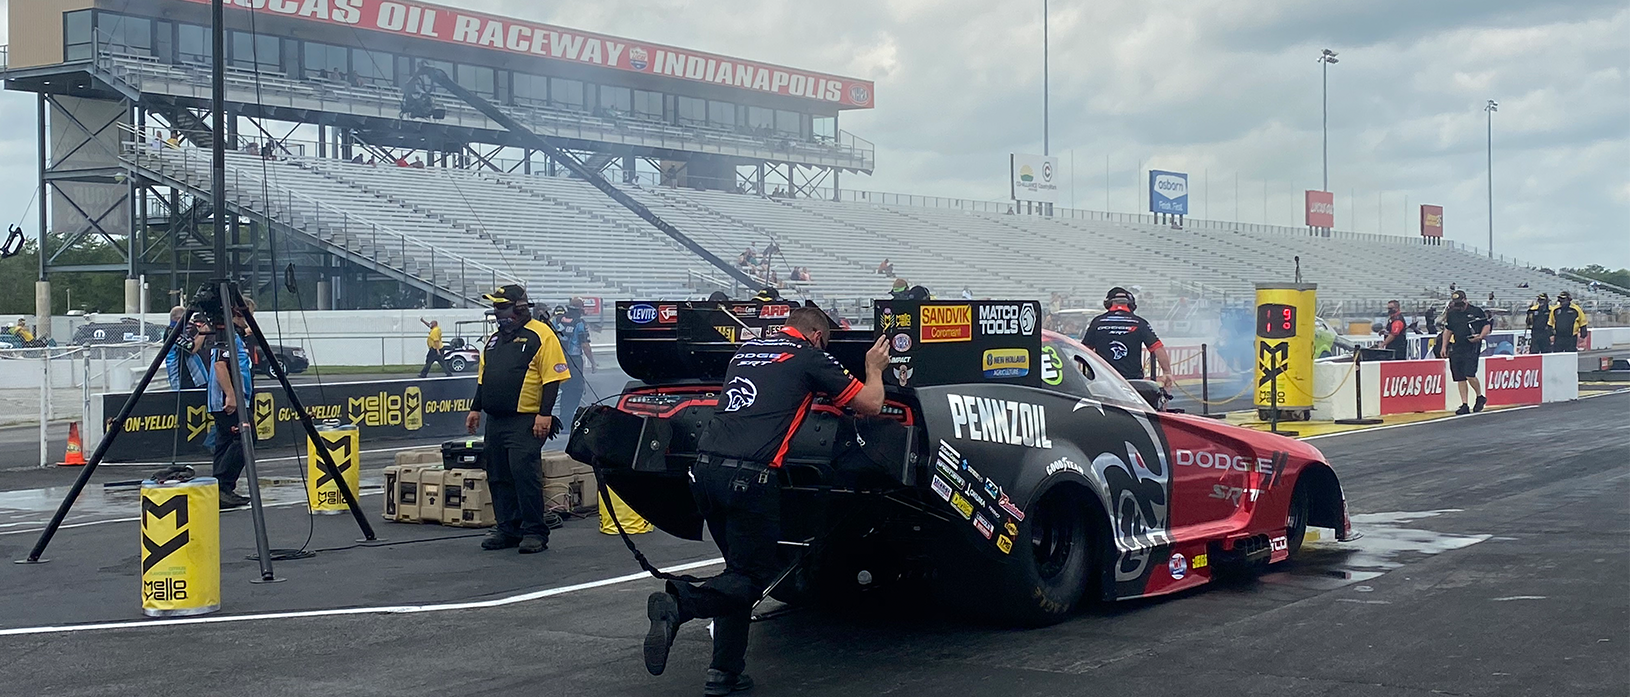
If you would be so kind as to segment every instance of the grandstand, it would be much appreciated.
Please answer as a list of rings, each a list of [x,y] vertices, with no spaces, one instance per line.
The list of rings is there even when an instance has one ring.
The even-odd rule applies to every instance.
[[[494,284],[518,279],[541,298],[673,298],[741,290],[730,275],[552,162],[476,109],[438,92],[435,119],[404,117],[401,97],[419,62],[441,67],[465,88],[607,178],[712,254],[729,261],[746,249],[780,248],[769,267],[785,281],[794,267],[808,268],[812,280],[787,283],[789,293],[845,307],[882,294],[893,280],[875,272],[886,257],[897,273],[942,295],[1095,298],[1109,285],[1141,286],[1151,305],[1199,299],[1223,304],[1249,299],[1257,282],[1292,280],[1296,272],[1319,285],[1322,301],[1374,313],[1387,298],[1424,303],[1446,298],[1450,282],[1502,305],[1524,306],[1535,292],[1569,290],[1586,305],[1624,301],[1540,270],[1417,239],[1189,219],[1180,230],[1146,216],[1053,208],[1047,216],[1020,213],[1009,203],[878,194],[839,188],[840,173],[870,173],[875,165],[872,144],[837,127],[841,112],[873,105],[872,83],[418,3],[404,4],[448,18],[442,27],[506,23],[510,36],[548,36],[507,46],[419,31],[357,29],[347,23],[278,14],[274,9],[230,10],[226,102],[234,117],[220,134],[207,124],[206,6],[198,0],[12,0],[11,27],[32,27],[6,47],[6,86],[41,94],[41,132],[52,140],[41,183],[50,187],[49,229],[79,239],[90,234],[127,241],[128,263],[104,268],[42,267],[171,277],[171,289],[195,283],[212,253],[198,241],[220,224],[239,230],[230,249],[235,274],[256,288],[271,287],[289,262],[317,276],[316,307],[358,307],[364,286],[404,287],[433,305],[468,305]],[[228,216],[209,211],[210,143],[227,138]]]

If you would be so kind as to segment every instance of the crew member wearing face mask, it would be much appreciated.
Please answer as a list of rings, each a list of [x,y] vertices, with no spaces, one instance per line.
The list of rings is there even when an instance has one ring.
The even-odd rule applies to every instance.
[[[714,618],[714,648],[704,695],[725,695],[750,688],[753,682],[744,672],[751,609],[784,568],[777,547],[780,540],[781,464],[817,393],[829,397],[831,405],[865,415],[878,415],[884,403],[883,372],[888,360],[887,338],[880,336],[866,355],[866,382],[856,379],[825,351],[832,323],[819,308],[802,307],[791,310],[781,333],[744,343],[729,363],[714,415],[699,438],[697,461],[690,473],[692,494],[725,561],[724,572],[700,585],[670,582],[666,591],[650,594],[647,609],[651,625],[644,644],[644,661],[652,675],[662,674],[677,628],[690,619]]]
[[[1559,353],[1578,352],[1578,341],[1586,336],[1588,320],[1585,313],[1577,306],[1572,304],[1570,293],[1564,291],[1558,295],[1556,307],[1551,310],[1548,325],[1553,335],[1552,350]]]
[[[1552,307],[1547,294],[1541,292],[1527,311],[1526,323],[1530,331],[1530,352],[1534,354],[1552,353],[1552,331],[1550,326]]]
[[[547,323],[533,319],[525,290],[520,285],[506,285],[483,297],[492,303],[498,330],[488,340],[480,357],[477,389],[466,422],[467,431],[475,434],[484,411],[487,415],[484,450],[488,483],[498,524],[483,540],[482,549],[493,550],[517,547],[522,555],[546,550],[549,532],[546,524],[541,465],[541,448],[560,428],[551,415],[561,383],[572,376],[560,342]]]
[[[1456,382],[1462,403],[1455,413],[1459,415],[1482,411],[1487,403],[1482,384],[1477,376],[1482,343],[1491,330],[1492,325],[1485,310],[1469,303],[1465,290],[1454,290],[1444,317],[1444,331],[1438,345],[1448,347],[1444,354],[1448,360],[1452,379]],[[1477,395],[1474,407],[1468,405],[1468,385]]]

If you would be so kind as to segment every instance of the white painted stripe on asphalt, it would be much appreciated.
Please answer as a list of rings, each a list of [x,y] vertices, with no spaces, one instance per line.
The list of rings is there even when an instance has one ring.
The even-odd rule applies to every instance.
[[[1363,434],[1393,429],[1429,424],[1439,424],[1452,420],[1497,414],[1511,413],[1524,410],[1538,408],[1545,405],[1528,405],[1505,408],[1496,410],[1464,415],[1453,415],[1441,418],[1398,424],[1385,425],[1339,432],[1300,437],[1296,440],[1307,441],[1348,435]]]
[[[651,578],[644,572],[530,592],[489,600],[454,603],[346,608],[237,615],[194,617],[168,619],[0,629],[0,636],[10,636],[162,627],[182,625],[207,624],[367,614],[409,614],[499,607]],[[678,573],[725,563],[722,557],[668,567],[661,570],[668,573]]]

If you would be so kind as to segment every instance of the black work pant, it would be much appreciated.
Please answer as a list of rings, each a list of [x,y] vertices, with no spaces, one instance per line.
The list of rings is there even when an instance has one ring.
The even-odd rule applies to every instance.
[[[670,582],[668,591],[678,598],[681,620],[711,617],[714,621],[714,648],[711,668],[738,674],[744,670],[751,611],[768,587],[783,570],[778,545],[780,537],[780,484],[776,472],[762,465],[729,460],[715,460],[704,456],[692,469],[692,493],[700,512],[705,517],[710,533],[725,558],[725,570],[701,585]]]
[[[420,379],[426,377],[432,365],[439,365],[443,371],[445,376],[451,376],[451,373],[447,366],[442,350],[438,349],[428,349],[424,364],[419,375]]]
[[[488,413],[485,432],[484,453],[488,484],[493,501],[498,531],[512,536],[537,535],[547,540],[550,532],[546,524],[541,463],[542,441],[532,434],[535,414],[496,415]]]
[[[215,439],[212,452],[212,476],[218,480],[218,486],[220,491],[234,491],[245,464],[244,455],[239,433],[239,421],[236,413],[214,412],[212,416],[214,420],[213,426]]]
[[[1575,335],[1558,335],[1552,342],[1551,350],[1547,352],[1562,353],[1577,352],[1577,343],[1578,337]]]

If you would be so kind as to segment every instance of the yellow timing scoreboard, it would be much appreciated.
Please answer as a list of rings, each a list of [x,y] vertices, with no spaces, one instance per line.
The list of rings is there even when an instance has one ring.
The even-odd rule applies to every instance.
[[[1265,417],[1269,411],[1277,408],[1279,420],[1291,420],[1292,415],[1304,419],[1314,404],[1313,352],[1316,306],[1316,284],[1294,283],[1258,283],[1256,287],[1256,358],[1254,404]]]

